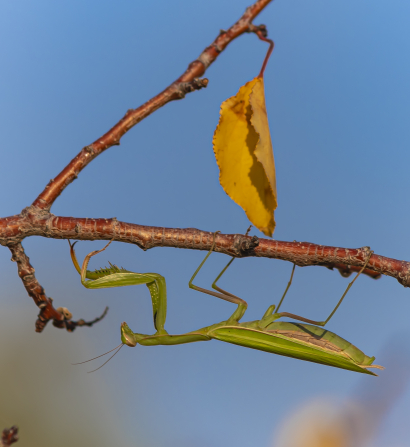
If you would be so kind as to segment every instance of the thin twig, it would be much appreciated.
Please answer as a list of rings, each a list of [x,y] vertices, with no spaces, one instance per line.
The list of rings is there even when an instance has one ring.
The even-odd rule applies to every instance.
[[[0,443],[0,447],[7,447],[18,441],[19,437],[18,436],[18,427],[16,426],[12,426],[11,428],[3,430],[1,439]]]

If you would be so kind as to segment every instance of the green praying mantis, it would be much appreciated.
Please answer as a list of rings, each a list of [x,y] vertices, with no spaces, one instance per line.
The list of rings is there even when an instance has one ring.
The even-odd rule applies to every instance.
[[[178,335],[170,335],[165,329],[167,302],[165,278],[157,273],[137,273],[128,271],[111,264],[109,268],[92,271],[87,270],[89,259],[105,250],[111,241],[101,250],[91,252],[85,258],[81,268],[76,257],[73,244],[69,241],[71,257],[74,265],[81,276],[81,283],[87,288],[94,289],[146,284],[151,295],[154,324],[157,333],[151,335],[134,333],[124,321],[121,325],[121,344],[109,352],[120,349],[125,345],[133,348],[138,344],[145,346],[184,344],[215,339],[249,348],[366,374],[377,375],[368,368],[384,368],[373,364],[375,357],[369,357],[349,342],[324,328],[338,308],[352,285],[365,268],[372,253],[371,251],[365,264],[348,286],[334,309],[325,321],[314,321],[286,312],[278,312],[293,280],[295,265],[293,267],[290,279],[278,306],[271,305],[260,320],[239,323],[247,309],[246,301],[222,289],[216,285],[235,258],[231,259],[212,284],[213,290],[204,289],[193,284],[194,279],[214,250],[216,233],[215,232],[212,247],[189,281],[190,288],[236,304],[237,308],[227,320],[190,332]],[[288,317],[304,323],[276,321],[283,317]]]

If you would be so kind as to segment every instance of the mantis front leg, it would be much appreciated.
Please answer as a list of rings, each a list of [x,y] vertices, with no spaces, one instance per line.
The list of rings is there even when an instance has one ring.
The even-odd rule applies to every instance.
[[[129,271],[111,264],[109,268],[92,271],[87,270],[88,264],[91,258],[105,250],[110,245],[111,241],[104,247],[100,250],[89,253],[85,258],[81,268],[76,257],[74,248],[75,242],[73,245],[69,240],[71,257],[76,270],[81,274],[81,283],[87,288],[93,289],[106,288],[111,288],[125,286],[144,284],[148,287],[152,302],[154,325],[158,335],[167,333],[164,327],[166,319],[167,303],[166,283],[165,279],[162,275],[155,273],[137,273]]]

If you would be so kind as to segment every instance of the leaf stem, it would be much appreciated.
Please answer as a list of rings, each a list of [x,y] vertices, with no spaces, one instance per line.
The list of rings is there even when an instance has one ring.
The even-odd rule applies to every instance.
[[[273,40],[269,39],[264,36],[262,31],[257,31],[256,33],[259,39],[269,43],[270,45],[266,55],[260,72],[258,76],[259,78],[263,78],[266,67],[269,59],[274,47],[274,43]]]

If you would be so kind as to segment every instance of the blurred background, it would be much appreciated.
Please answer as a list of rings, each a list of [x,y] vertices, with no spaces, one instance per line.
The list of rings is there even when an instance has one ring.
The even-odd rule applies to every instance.
[[[93,328],[78,328],[73,335],[48,325],[41,335],[33,331],[38,310],[25,292],[8,249],[0,249],[2,311],[0,315],[0,429],[16,424],[21,429],[18,446],[113,445],[200,447],[247,446],[275,447],[301,445],[294,435],[317,424],[326,446],[358,445],[399,447],[408,445],[410,400],[408,381],[410,292],[391,278],[359,278],[329,325],[330,330],[347,339],[387,368],[377,378],[216,342],[166,347],[123,349],[106,367],[90,375],[86,372],[100,365],[103,359],[81,366],[70,365],[103,353],[120,343],[120,323],[125,320],[135,332],[153,332],[149,292],[144,286],[92,291],[83,288],[71,262],[67,241],[32,237],[22,243],[48,296],[80,318],[93,319],[110,305],[108,316]],[[274,238],[353,248],[369,245],[378,254],[409,261],[409,207],[405,204],[409,188],[410,36],[410,2],[361,1],[275,0],[254,22],[266,24],[275,47],[265,75],[266,98],[277,172],[278,205]],[[140,105],[175,80],[214,38],[240,17],[251,0],[123,2],[76,0],[70,2],[7,0],[0,3],[0,122],[2,141],[0,170],[1,216],[14,215],[30,204],[47,183],[85,146],[103,134],[130,109]],[[168,104],[133,128],[120,142],[89,165],[51,208],[55,215],[83,217],[116,217],[122,221],[159,226],[196,228],[227,233],[244,233],[249,224],[243,211],[221,190],[211,140],[218,121],[220,104],[258,74],[268,46],[248,33],[233,42],[208,70],[209,88],[189,94],[184,100]],[[113,262],[135,272],[158,272],[166,277],[168,289],[168,332],[182,333],[226,319],[232,312],[232,305],[188,289],[188,280],[206,253],[160,247],[144,252],[132,245],[115,243],[91,263],[91,269]],[[270,304],[277,303],[286,286],[293,265],[281,261],[251,258],[236,261],[219,284],[249,301],[248,320],[260,318]],[[345,278],[322,267],[298,268],[283,309],[319,321],[328,315],[348,284]],[[197,284],[207,288],[227,261],[226,255],[214,254],[198,277]],[[79,242],[76,247],[79,258],[103,246],[103,242]]]

